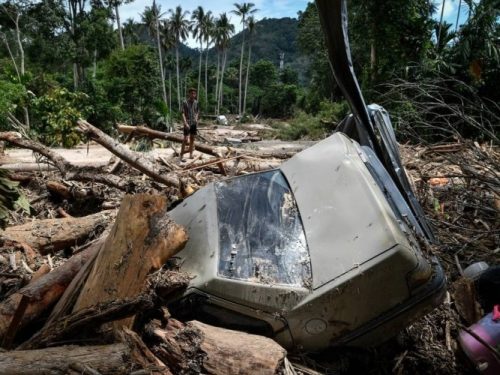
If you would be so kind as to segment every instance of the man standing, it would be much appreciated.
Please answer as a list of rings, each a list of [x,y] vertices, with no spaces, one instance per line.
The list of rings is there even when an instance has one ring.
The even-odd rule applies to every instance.
[[[190,88],[188,92],[188,98],[184,101],[182,106],[183,128],[183,132],[184,136],[181,149],[180,158],[182,161],[183,154],[188,151],[184,151],[188,141],[188,135],[189,137],[189,148],[190,158],[193,158],[194,138],[197,133],[197,127],[199,116],[199,110],[197,98],[197,92],[195,88]]]

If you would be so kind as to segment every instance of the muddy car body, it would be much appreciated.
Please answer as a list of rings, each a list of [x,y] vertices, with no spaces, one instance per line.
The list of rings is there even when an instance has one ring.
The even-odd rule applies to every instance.
[[[433,241],[433,236],[404,172],[388,115],[382,107],[365,106],[350,65],[340,62],[340,69],[333,64],[336,78],[349,100],[354,113],[342,122],[338,131],[326,139],[299,153],[275,170],[237,177],[210,184],[188,198],[169,213],[173,219],[187,227],[190,238],[184,250],[179,254],[181,269],[195,276],[187,290],[169,304],[173,314],[186,319],[197,319],[216,325],[265,335],[273,338],[285,347],[311,351],[337,345],[370,346],[384,341],[441,302],[444,288],[444,276],[438,262],[426,256],[422,248]],[[329,27],[341,26],[331,32],[327,45],[335,47],[346,41],[345,4],[339,1],[317,1],[327,35]],[[349,87],[353,76],[355,88]],[[343,57],[335,55],[338,63]]]

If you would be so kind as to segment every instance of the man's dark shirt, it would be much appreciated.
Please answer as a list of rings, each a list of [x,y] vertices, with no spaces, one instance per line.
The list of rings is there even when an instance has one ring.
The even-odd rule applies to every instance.
[[[197,134],[197,121],[196,121],[199,109],[197,100],[192,100],[192,101],[188,99],[183,102],[183,112],[188,124],[189,129],[184,128],[184,137],[190,134],[195,135]]]

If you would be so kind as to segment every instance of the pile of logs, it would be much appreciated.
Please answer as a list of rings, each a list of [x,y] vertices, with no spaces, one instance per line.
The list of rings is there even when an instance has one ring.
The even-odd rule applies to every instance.
[[[165,268],[166,261],[183,248],[188,239],[186,231],[170,219],[167,212],[167,199],[159,195],[138,194],[125,196],[115,220],[100,238],[49,272],[34,276],[27,285],[0,302],[0,335],[2,347],[10,351],[0,352],[0,374],[7,374],[176,374],[187,373],[234,374],[275,374],[283,363],[286,353],[279,345],[266,338],[209,326],[196,321],[183,323],[170,317],[153,285],[159,284],[148,282],[151,275],[165,277],[171,290],[188,286],[189,276]],[[88,231],[89,226],[104,219],[93,214],[93,217],[55,219],[33,228],[31,233],[53,230],[58,242],[52,243],[51,252],[64,245],[63,233],[70,233],[78,227],[77,221],[82,223],[81,232]],[[36,254],[47,254],[47,242],[27,235],[23,240],[21,230],[28,231],[27,224],[4,232],[5,240],[21,244]],[[161,286],[164,295],[166,285]]]
[[[166,261],[183,248],[190,235],[168,217],[168,207],[173,200],[188,195],[211,179],[206,176],[234,175],[276,167],[289,153],[266,153],[200,143],[196,143],[197,157],[187,164],[181,163],[175,151],[171,159],[148,157],[115,140],[82,119],[78,126],[83,133],[112,152],[119,158],[107,167],[78,167],[52,149],[14,133],[0,133],[0,139],[18,147],[30,149],[42,157],[54,171],[50,177],[35,177],[48,193],[42,197],[55,196],[63,201],[82,200],[99,194],[98,187],[102,185],[120,194],[117,203],[119,210],[104,210],[85,216],[70,214],[61,206],[56,210],[57,218],[27,219],[0,232],[0,267],[0,287],[0,346],[5,350],[0,353],[0,374],[266,374],[287,373],[286,351],[270,339],[211,326],[196,321],[182,322],[173,319],[165,306],[165,295],[186,288],[192,276],[169,268]],[[119,126],[119,132],[177,143],[183,140],[178,135],[159,132],[148,128]],[[25,183],[35,179],[32,174],[12,172],[12,178]],[[123,173],[123,163],[140,173]],[[150,185],[141,185],[148,177]]]

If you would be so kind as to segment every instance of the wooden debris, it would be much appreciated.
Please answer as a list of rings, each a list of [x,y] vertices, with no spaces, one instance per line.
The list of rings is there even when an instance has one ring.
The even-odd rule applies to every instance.
[[[3,239],[27,244],[32,248],[38,251],[43,255],[56,252],[81,243],[88,239],[90,235],[94,234],[108,225],[112,215],[109,213],[99,213],[78,218],[73,217],[67,218],[55,219],[37,220],[26,224],[10,227],[5,230],[0,232],[0,235]]]
[[[149,273],[160,268],[173,255],[182,249],[187,241],[187,235],[184,229],[172,221],[166,213],[167,203],[165,197],[142,194],[131,196],[125,196],[113,227],[96,260],[93,268],[73,308],[74,312],[99,303],[111,301],[117,299],[134,297],[141,293]],[[115,327],[122,326],[130,326],[132,319],[120,322],[115,322]]]
[[[124,327],[118,334],[121,342],[125,342],[132,349],[131,354],[133,361],[145,369],[151,370],[145,374],[154,373],[165,375],[173,375],[162,361],[155,356],[142,340],[139,335],[135,332]]]
[[[126,318],[153,307],[152,296],[145,295],[141,295],[132,299],[116,300],[112,300],[82,309],[60,320],[53,322],[46,326],[28,341],[22,344],[18,349],[31,349],[51,346],[55,343],[65,340],[69,340],[78,341],[78,337],[82,337],[82,333],[96,335],[99,327],[105,323]]]
[[[73,375],[82,374],[93,374],[110,375],[129,374],[133,364],[131,361],[131,351],[127,344],[122,343],[94,346],[64,346],[49,348],[38,350],[23,350],[0,353],[0,374],[19,375],[60,374],[69,374]]]
[[[142,154],[132,151],[100,130],[81,118],[78,122],[79,131],[87,135],[124,161],[136,169],[145,174],[154,180],[168,186],[179,187],[179,181],[177,177],[173,176],[167,176],[159,174],[157,169],[154,164],[144,158]]]
[[[242,375],[265,374],[274,375],[283,362],[287,351],[269,338],[211,326],[197,321],[193,321],[186,324],[170,319],[166,329],[156,328],[152,331],[162,344],[154,347],[153,352],[172,369],[180,373],[187,372],[191,373],[224,374],[228,375],[237,374]]]
[[[102,174],[99,169],[77,167],[69,162],[56,152],[45,146],[37,142],[22,138],[19,133],[13,132],[0,132],[0,141],[6,141],[17,146],[29,149],[43,156],[52,162],[55,167],[59,170],[65,179],[77,181],[93,181],[102,183],[116,188],[122,190],[128,190],[130,186],[117,176],[106,174]],[[34,170],[39,170],[39,165],[38,168]]]
[[[51,271],[51,268],[49,264],[44,263],[33,275],[30,281],[30,284],[32,284],[38,280],[40,278]]]
[[[117,130],[122,133],[127,134],[131,134],[141,136],[145,136],[153,139],[155,138],[162,139],[182,144],[183,140],[183,136],[176,135],[171,133],[167,133],[151,129],[147,127],[143,126],[130,126],[119,124],[117,126]],[[222,156],[217,152],[216,148],[211,146],[202,144],[195,142],[194,147],[197,151],[210,155],[218,157]]]
[[[4,337],[4,345],[9,346],[17,331],[38,317],[45,311],[55,302],[57,301],[74,277],[82,267],[100,248],[102,242],[98,242],[86,250],[72,257],[61,266],[35,280],[5,300],[0,303],[0,337]],[[5,341],[5,335],[11,326],[15,326],[15,331],[7,341]],[[18,318],[18,322],[13,325],[12,321]],[[21,303],[24,297],[24,307]]]

